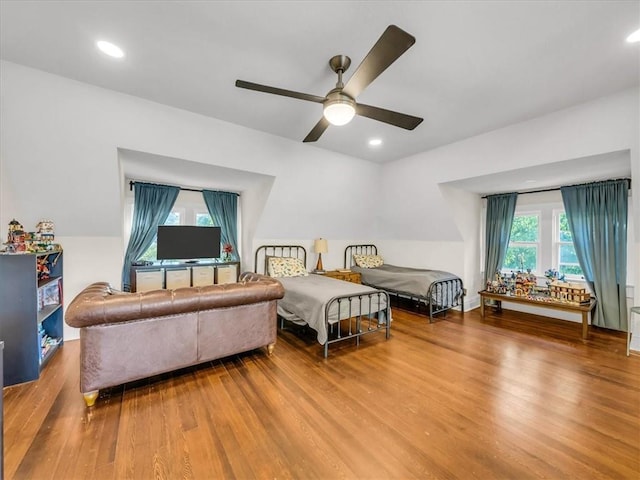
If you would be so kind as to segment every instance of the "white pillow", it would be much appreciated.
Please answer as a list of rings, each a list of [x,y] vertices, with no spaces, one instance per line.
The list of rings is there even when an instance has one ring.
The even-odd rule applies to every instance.
[[[286,277],[307,276],[308,272],[303,264],[301,259],[293,257],[268,257],[268,275],[272,277]]]
[[[379,255],[368,255],[354,254],[353,258],[357,266],[364,268],[374,268],[379,267],[383,265],[383,258]]]

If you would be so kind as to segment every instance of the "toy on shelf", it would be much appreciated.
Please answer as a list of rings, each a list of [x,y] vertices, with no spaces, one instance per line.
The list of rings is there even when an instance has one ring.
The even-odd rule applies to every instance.
[[[538,278],[529,270],[525,272],[521,271],[513,272],[509,275],[504,275],[500,272],[496,272],[493,280],[487,281],[486,292],[525,298],[541,302],[564,303],[577,305],[590,303],[591,297],[590,293],[583,285],[564,282],[565,275],[553,269],[545,270],[546,287],[537,284]]]
[[[504,275],[500,272],[496,272],[494,280],[488,281],[486,288],[487,292],[501,294],[511,296],[524,297],[541,301],[545,301],[550,298],[548,289],[537,284],[538,279],[531,271],[523,272],[522,271],[516,272],[511,271],[511,274]]]
[[[547,286],[549,286],[552,282],[557,281],[563,282],[565,279],[565,274],[561,273],[554,269],[549,269],[544,272],[544,273],[547,280],[546,281]]]
[[[54,223],[49,220],[41,220],[36,226],[36,232],[33,234],[31,242],[31,251],[36,252],[40,252],[58,249],[56,245],[53,243],[55,238],[54,229]]]
[[[36,267],[38,280],[47,280],[50,276],[50,269],[48,264],[49,262],[48,256],[38,258]]]
[[[552,281],[549,286],[551,298],[555,301],[562,303],[577,304],[590,303],[590,294],[585,288],[578,284],[573,284],[564,282]]]
[[[36,226],[36,231],[29,234],[27,245],[28,250],[33,253],[38,253],[55,250],[59,250],[60,246],[53,243],[55,238],[54,231],[54,225],[52,221],[46,220],[41,220]]]
[[[43,241],[53,242],[55,236],[54,233],[54,223],[49,220],[42,220],[36,225],[37,233]]]
[[[8,236],[6,244],[6,253],[23,253],[26,251],[25,236],[24,227],[15,218],[8,224]]]
[[[8,226],[8,238],[3,253],[40,253],[61,250],[61,246],[54,243],[55,236],[54,231],[54,222],[47,220],[40,221],[37,225],[35,232],[25,232],[24,227],[17,220],[13,219]]]
[[[509,280],[500,273],[502,272],[496,272],[493,280],[487,281],[486,291],[501,294],[508,294],[510,290]]]
[[[515,284],[513,292],[514,296],[523,296],[525,297],[537,294],[537,280],[536,276],[529,272],[528,273],[518,272],[515,278]]]

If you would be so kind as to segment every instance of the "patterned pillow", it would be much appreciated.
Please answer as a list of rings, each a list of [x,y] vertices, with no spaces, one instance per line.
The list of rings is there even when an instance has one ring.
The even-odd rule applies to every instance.
[[[383,258],[379,255],[366,255],[354,254],[353,258],[357,266],[364,268],[373,268],[378,267],[383,265]]]
[[[268,257],[268,274],[272,277],[286,277],[307,276],[308,272],[303,264],[301,259],[293,257]]]

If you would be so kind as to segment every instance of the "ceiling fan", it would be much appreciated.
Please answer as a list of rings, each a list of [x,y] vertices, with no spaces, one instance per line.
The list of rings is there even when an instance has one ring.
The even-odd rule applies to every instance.
[[[347,82],[343,84],[342,76],[351,64],[351,59],[344,55],[338,55],[331,58],[329,62],[330,67],[338,76],[336,87],[329,91],[325,97],[288,90],[254,83],[241,80],[236,80],[237,87],[299,99],[323,104],[323,116],[305,138],[303,142],[316,142],[330,125],[346,125],[356,114],[365,117],[409,130],[415,129],[424,119],[421,118],[355,102],[356,97],[384,71],[415,43],[415,38],[395,25],[389,25]]]

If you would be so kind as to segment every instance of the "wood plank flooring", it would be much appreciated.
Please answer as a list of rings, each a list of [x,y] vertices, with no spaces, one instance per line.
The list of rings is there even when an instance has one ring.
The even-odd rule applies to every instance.
[[[640,356],[625,357],[625,334],[592,328],[588,341],[580,340],[580,325],[503,310],[481,319],[477,310],[463,314],[451,313],[430,325],[424,316],[395,309],[391,340],[386,340],[383,334],[364,337],[359,348],[351,343],[333,345],[326,361],[312,333],[300,329],[280,331],[275,352],[270,358],[261,350],[100,392],[96,406],[87,410],[78,389],[78,341],[67,341],[36,382],[4,389],[5,479],[424,479],[640,479]]]

